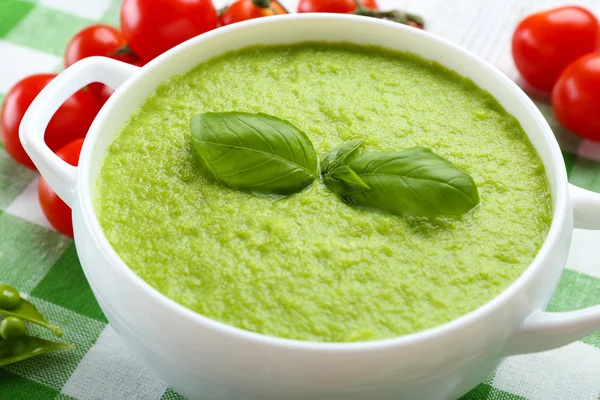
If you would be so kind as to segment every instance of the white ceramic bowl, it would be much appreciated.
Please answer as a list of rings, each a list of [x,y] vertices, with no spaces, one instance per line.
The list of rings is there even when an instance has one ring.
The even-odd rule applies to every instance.
[[[559,147],[547,123],[529,98],[509,79],[479,58],[444,40],[417,29],[369,18],[341,15],[322,14],[281,16],[250,21],[219,29],[188,41],[161,56],[142,69],[105,58],[89,58],[73,65],[47,86],[28,109],[20,128],[20,138],[28,154],[55,191],[72,207],[76,246],[85,274],[106,317],[135,355],[167,384],[191,399],[335,398],[352,399],[447,399],[459,397],[488,376],[507,355],[546,350],[566,344],[600,329],[600,306],[567,313],[543,313],[560,278],[570,244],[573,227],[600,228],[600,196],[569,185]],[[173,75],[186,72],[202,61],[228,51],[256,44],[294,43],[308,41],[345,41],[407,51],[438,62],[469,78],[492,95],[519,120],[545,165],[553,199],[553,221],[547,239],[536,258],[522,276],[500,295],[475,311],[442,326],[407,336],[373,342],[328,344],[287,340],[244,331],[209,319],[187,309],[160,294],[133,273],[115,252],[102,232],[92,204],[97,176],[108,145],[128,117],[160,83]],[[48,121],[62,102],[75,91],[96,80],[118,89],[97,116],[85,140],[78,169],[65,164],[47,148],[42,139]]]

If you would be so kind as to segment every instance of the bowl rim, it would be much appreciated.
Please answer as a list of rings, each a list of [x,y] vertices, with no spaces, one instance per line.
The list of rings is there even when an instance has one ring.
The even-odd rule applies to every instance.
[[[120,277],[128,279],[147,296],[164,305],[170,312],[210,329],[222,335],[255,344],[291,350],[333,353],[346,352],[367,352],[416,345],[471,326],[484,316],[500,309],[527,284],[530,279],[537,274],[552,249],[559,240],[564,231],[570,206],[568,194],[568,182],[561,151],[549,125],[539,110],[528,96],[511,80],[492,65],[469,51],[447,40],[425,31],[393,22],[353,15],[322,13],[314,13],[281,15],[250,20],[219,28],[188,40],[164,53],[147,64],[123,84],[107,102],[92,125],[84,143],[77,172],[76,205],[80,208],[83,224],[90,234],[93,243],[121,273]],[[555,175],[556,195],[552,197],[553,209],[552,223],[545,240],[534,259],[518,278],[499,294],[474,310],[455,319],[431,328],[401,336],[370,341],[348,342],[321,342],[283,338],[245,330],[205,316],[190,309],[167,297],[151,286],[127,266],[108,241],[96,215],[90,190],[90,174],[91,156],[103,124],[113,110],[113,106],[119,97],[150,71],[165,63],[175,54],[182,53],[216,36],[234,34],[260,24],[275,24],[282,20],[295,21],[344,21],[356,24],[376,24],[392,27],[402,34],[421,36],[445,46],[464,59],[477,64],[485,69],[489,79],[494,79],[511,91],[512,95],[520,99],[536,123],[536,128],[544,138],[550,150],[552,171],[545,170],[546,176]]]

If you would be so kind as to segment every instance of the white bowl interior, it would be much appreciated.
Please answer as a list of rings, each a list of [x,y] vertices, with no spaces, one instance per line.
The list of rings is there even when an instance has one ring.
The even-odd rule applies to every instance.
[[[280,44],[310,41],[348,42],[381,46],[393,50],[410,52],[441,64],[474,81],[477,85],[491,93],[505,109],[519,121],[544,162],[552,194],[554,216],[566,214],[567,206],[567,178],[560,150],[547,123],[534,105],[512,81],[489,65],[461,48],[425,32],[393,23],[355,16],[319,14],[315,15],[293,15],[273,17],[236,24],[213,31],[191,40],[162,55],[143,68],[140,75],[126,82],[107,103],[94,122],[84,146],[80,169],[89,172],[79,182],[85,185],[78,190],[85,209],[93,210],[92,205],[97,177],[108,146],[115,135],[133,112],[160,83],[172,76],[184,73],[206,60],[226,52],[258,44]],[[547,251],[558,236],[563,222],[555,219],[543,248],[537,256]],[[88,221],[99,231],[101,226],[93,215]],[[108,243],[103,236],[103,246],[108,248]],[[118,259],[125,269],[124,263]]]

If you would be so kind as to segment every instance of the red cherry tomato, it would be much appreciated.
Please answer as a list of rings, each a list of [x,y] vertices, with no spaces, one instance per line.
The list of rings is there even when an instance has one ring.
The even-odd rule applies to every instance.
[[[298,7],[298,13],[317,12],[340,13],[353,13],[357,8],[354,0],[300,0]],[[375,10],[379,9],[378,5],[376,0],[361,0],[362,5],[366,8]]]
[[[121,7],[120,19],[122,32],[133,51],[143,59],[148,61],[154,58],[173,47],[191,38],[216,28],[218,24],[218,17],[217,12],[211,0],[124,0]]]
[[[98,24],[85,28],[76,34],[71,40],[67,46],[64,58],[65,68],[84,58],[95,56],[104,56],[128,63],[135,64],[139,59],[134,53],[127,48],[125,38],[118,29],[108,25]],[[88,86],[93,94],[98,97],[104,85],[97,83],[93,83]]]
[[[22,80],[9,90],[5,98],[0,114],[0,138],[8,154],[19,163],[34,170],[35,166],[23,148],[18,136],[19,125],[29,105],[45,86],[54,78],[57,74],[39,74],[30,76]],[[68,143],[76,139],[85,137],[90,126],[100,108],[95,98],[89,90],[80,90],[66,100],[64,104],[59,108],[50,121],[45,133],[45,141],[52,151],[56,151]]]
[[[138,59],[134,62],[130,64],[140,67],[142,67],[147,64],[147,61],[145,61],[141,59]]]
[[[98,24],[87,27],[76,34],[71,40],[67,46],[64,58],[65,68],[82,59],[93,56],[106,56],[124,62],[133,63],[137,61],[137,57],[131,52],[123,51],[117,52],[117,50],[122,50],[126,44],[125,38],[118,29],[107,25]]]
[[[585,56],[570,64],[560,77],[552,92],[552,104],[554,112],[561,125],[578,135],[591,140],[600,141],[600,51]]]
[[[597,18],[590,12],[582,7],[574,6],[567,6],[553,9],[534,14],[521,21],[514,32],[512,40],[512,53],[517,68],[525,80],[532,86],[543,91],[550,92],[563,70],[572,62],[582,56],[600,48],[600,24]]]
[[[115,91],[115,90],[110,87],[106,85],[101,85],[101,88],[99,92],[96,96],[97,99],[100,106],[101,107],[105,104]],[[146,63],[146,62],[140,59],[136,60],[132,64],[139,67],[143,67]]]
[[[108,86],[102,84],[102,88],[97,97],[100,105],[102,107],[114,92],[114,90]]]
[[[238,22],[267,16],[283,14],[287,14],[287,11],[279,4],[275,1],[271,2],[269,7],[262,7],[255,5],[252,0],[238,0],[226,8],[224,12],[220,15],[219,20],[223,26]]]
[[[52,190],[50,186],[44,178],[40,176],[38,187],[38,195],[41,207],[46,217],[52,226],[58,231],[66,236],[73,237],[72,214],[71,208]],[[73,166],[77,166],[81,149],[83,145],[84,139],[78,139],[68,144],[56,152],[61,159]]]

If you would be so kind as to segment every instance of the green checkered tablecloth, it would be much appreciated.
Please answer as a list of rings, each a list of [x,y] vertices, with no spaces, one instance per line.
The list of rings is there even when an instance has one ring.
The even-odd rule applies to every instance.
[[[63,340],[76,344],[76,350],[41,356],[0,369],[0,398],[13,400],[76,399],[145,400],[182,398],[138,364],[111,327],[98,306],[82,273],[73,242],[53,230],[43,216],[37,200],[37,174],[18,165],[0,147],[0,281],[13,285],[25,292],[50,320],[62,326],[66,332]],[[72,35],[83,27],[98,21],[117,24],[120,0],[0,0],[0,100],[16,81],[29,74],[61,70],[64,47]],[[508,358],[496,372],[464,398],[469,399],[600,399],[600,334],[595,334],[555,351]],[[432,32],[460,44],[491,62],[513,79],[519,79],[510,57],[510,35],[517,21],[534,10],[560,4],[559,0],[455,0],[451,1],[437,0],[390,1],[380,0],[380,5],[408,8],[425,16]],[[595,252],[600,242],[600,232],[576,230],[571,254],[558,289],[549,307],[553,311],[574,310],[600,303],[600,259]],[[557,126],[546,104],[540,101],[540,107],[549,119],[563,148],[570,180],[574,184],[600,192],[600,145],[580,140]],[[600,0],[589,0],[581,3],[600,14]],[[35,335],[46,336],[46,331],[35,330]],[[283,2],[294,9],[295,0]]]

